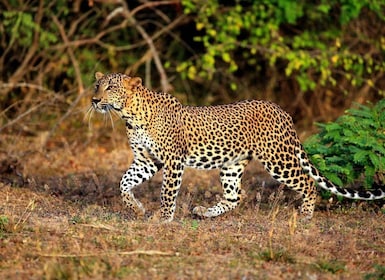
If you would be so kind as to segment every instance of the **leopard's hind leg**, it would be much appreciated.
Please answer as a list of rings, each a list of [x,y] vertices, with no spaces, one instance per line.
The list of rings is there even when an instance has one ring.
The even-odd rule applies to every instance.
[[[227,212],[237,207],[241,200],[241,179],[245,167],[250,160],[243,160],[236,163],[229,165],[223,166],[220,171],[220,178],[223,189],[223,196],[224,198],[212,207],[207,208],[202,206],[198,206],[193,209],[193,214],[204,217],[215,217]]]
[[[312,218],[315,206],[316,199],[317,195],[317,191],[316,186],[314,180],[309,177],[304,171],[300,165],[299,161],[295,154],[290,153],[285,155],[285,160],[274,160],[273,157],[268,161],[260,160],[266,169],[274,179],[283,184],[302,195],[302,204],[300,210],[302,216],[302,220],[308,221]]]

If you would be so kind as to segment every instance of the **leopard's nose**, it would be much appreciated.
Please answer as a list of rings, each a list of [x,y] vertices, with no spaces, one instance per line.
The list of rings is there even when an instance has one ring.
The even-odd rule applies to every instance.
[[[92,99],[92,103],[95,104],[99,103],[101,100],[101,99],[93,97]]]
[[[92,104],[94,108],[97,108],[97,104],[102,100],[98,98],[94,98],[93,96],[92,100]]]

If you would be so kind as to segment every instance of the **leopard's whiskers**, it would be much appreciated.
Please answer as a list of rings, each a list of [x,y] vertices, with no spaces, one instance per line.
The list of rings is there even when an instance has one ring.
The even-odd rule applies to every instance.
[[[111,110],[108,110],[108,113],[109,119],[111,123],[112,129],[115,130],[114,122],[111,112]],[[116,112],[114,111],[113,111],[114,113]]]
[[[83,122],[88,122],[88,127],[91,128],[91,120],[95,111],[93,106],[91,105],[87,110],[83,118]]]
[[[112,112],[119,120],[121,117],[117,111],[113,110],[112,111]]]

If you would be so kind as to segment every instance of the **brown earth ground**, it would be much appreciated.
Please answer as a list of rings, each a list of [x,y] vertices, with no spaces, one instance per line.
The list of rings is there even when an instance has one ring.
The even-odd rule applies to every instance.
[[[47,140],[44,133],[33,136],[0,135],[0,279],[354,279],[385,279],[385,221],[383,201],[374,203],[331,200],[319,200],[312,222],[305,224],[300,222],[296,210],[299,202],[296,194],[277,185],[262,169],[258,163],[251,163],[246,170],[243,180],[245,195],[242,205],[235,211],[214,219],[197,219],[191,215],[191,209],[197,205],[211,206],[222,195],[217,171],[186,170],[182,188],[178,200],[175,222],[161,224],[148,219],[136,219],[123,206],[119,196],[119,179],[133,159],[121,126],[114,129],[109,129],[95,134],[96,129],[83,137],[59,136]],[[151,180],[134,191],[150,214],[158,211],[161,172]]]

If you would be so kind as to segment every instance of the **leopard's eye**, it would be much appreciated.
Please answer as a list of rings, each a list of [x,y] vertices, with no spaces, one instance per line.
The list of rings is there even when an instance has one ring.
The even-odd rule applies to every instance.
[[[107,91],[112,89],[112,87],[113,86],[109,85],[104,89]]]

